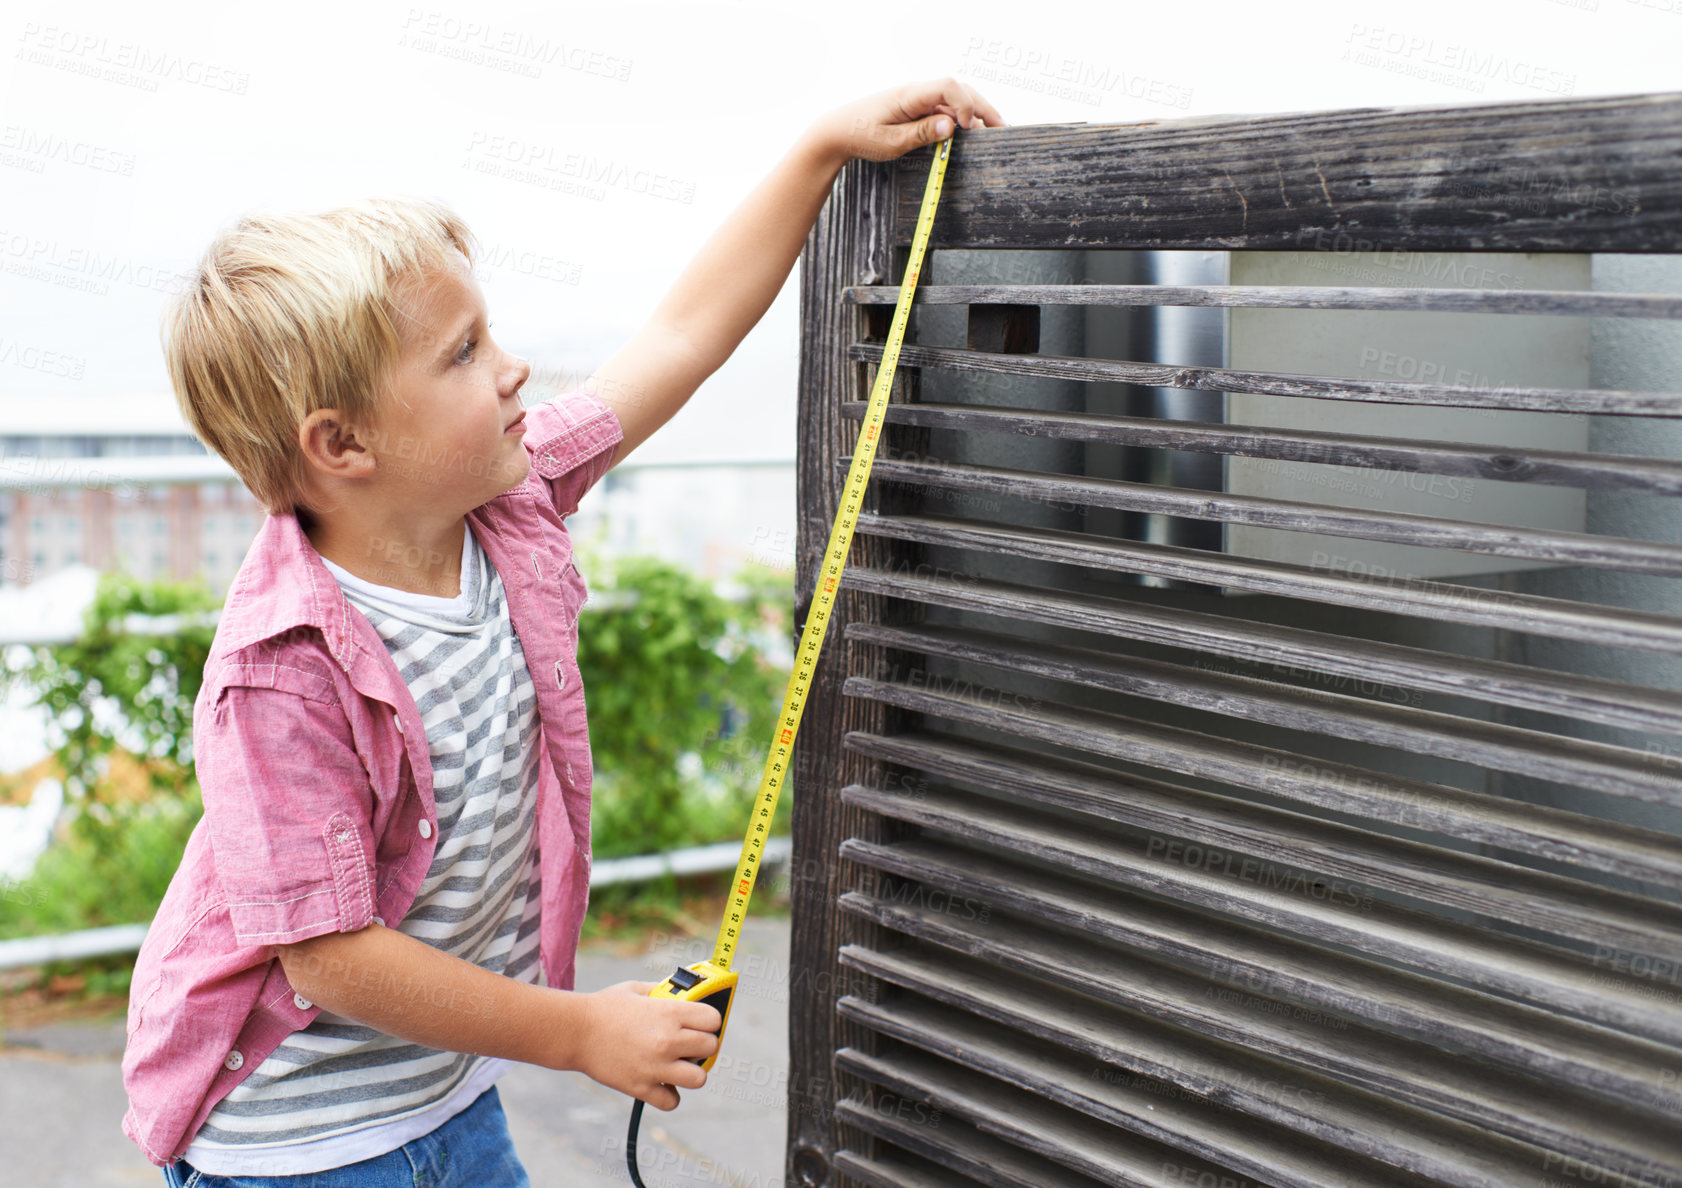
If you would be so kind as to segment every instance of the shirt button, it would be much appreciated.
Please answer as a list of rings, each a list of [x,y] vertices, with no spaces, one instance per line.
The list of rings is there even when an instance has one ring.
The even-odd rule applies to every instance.
[[[242,1067],[244,1060],[242,1053],[236,1049],[229,1053],[224,1062],[226,1068],[230,1070],[237,1070]]]
[[[373,922],[385,928],[385,922],[382,916],[373,916]]]
[[[429,820],[422,818],[419,823],[418,828],[420,835],[423,839],[431,836],[432,830],[432,826]]]
[[[297,1007],[302,1010],[306,1010],[311,1009],[312,1003],[300,994],[294,994],[294,1002]]]
[[[397,732],[400,734],[404,734],[404,727],[400,717],[394,719]]]
[[[555,663],[555,671],[557,679],[557,684],[560,689],[565,689],[566,677],[562,662],[558,659]]]

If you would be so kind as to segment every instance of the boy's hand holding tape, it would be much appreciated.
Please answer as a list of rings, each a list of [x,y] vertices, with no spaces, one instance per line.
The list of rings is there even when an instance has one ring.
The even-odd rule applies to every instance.
[[[358,931],[328,933],[276,949],[289,982],[306,999],[393,1036],[439,1049],[503,1057],[552,1068],[575,1070],[664,1111],[678,1106],[680,1088],[699,1088],[708,1076],[699,1063],[717,1052],[720,1012],[704,1003],[649,998],[653,983],[626,982],[590,993],[559,990],[506,978],[376,922]],[[592,376],[588,385],[613,407],[624,431],[615,463],[663,425],[731,354],[773,301],[793,266],[841,167],[852,158],[887,161],[964,129],[1004,126],[999,113],[975,92],[950,77],[893,88],[832,110],[818,119],[710,238],[639,333]],[[437,990],[427,995],[393,996],[370,990],[364,972],[372,968]]]

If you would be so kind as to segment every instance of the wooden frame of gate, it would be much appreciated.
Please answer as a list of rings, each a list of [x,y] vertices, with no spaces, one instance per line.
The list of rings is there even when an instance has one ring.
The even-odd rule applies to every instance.
[[[1682,253],[1682,93],[969,131],[955,145],[871,491],[794,756],[789,1184],[1682,1185],[1682,762],[1681,541],[1502,526],[1120,480],[1073,466],[1025,469],[951,461],[952,441],[1011,438],[1580,488],[1594,507],[1682,495],[1682,451],[1544,450],[1099,413],[1040,398],[1054,384],[1116,383],[1206,393],[1268,393],[1338,405],[1560,412],[1675,447],[1682,392],[1315,376],[1048,353],[1041,338],[1059,312],[1083,304],[1454,311],[1569,318],[1674,332],[1682,285],[1666,294],[1335,284],[1287,289],[1212,285],[943,284],[943,250]],[[896,162],[847,165],[803,253],[797,619],[802,621],[892,307],[930,158],[923,149]],[[1354,573],[1078,529],[1093,507],[1527,559],[1590,575],[1638,575],[1658,606],[1540,593],[1523,586]],[[1448,647],[1441,634],[1382,639],[1362,626],[1379,620],[1538,642],[1536,652]],[[1618,650],[1647,683],[1571,669],[1581,649]],[[1322,625],[1284,625],[1243,609],[1260,597],[1325,615]],[[962,343],[918,339],[939,308],[965,308]],[[1407,764],[1423,755],[1483,776],[1427,779]],[[1358,682],[1418,694],[1393,705]],[[959,399],[927,400],[932,376]],[[1526,780],[1553,796],[1513,796]]]

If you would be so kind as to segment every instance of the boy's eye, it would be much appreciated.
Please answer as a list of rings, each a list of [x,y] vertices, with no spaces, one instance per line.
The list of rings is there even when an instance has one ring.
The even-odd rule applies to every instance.
[[[465,363],[472,360],[478,340],[469,340],[464,346],[461,353],[457,357],[457,361]],[[488,323],[487,330],[491,327]]]

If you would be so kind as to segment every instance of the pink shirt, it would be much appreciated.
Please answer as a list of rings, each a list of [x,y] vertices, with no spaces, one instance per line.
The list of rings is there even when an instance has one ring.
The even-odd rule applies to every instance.
[[[295,517],[268,515],[228,592],[194,709],[193,745],[205,809],[140,950],[132,981],[122,1075],[130,1102],[122,1128],[159,1167],[179,1158],[216,1103],[319,1010],[292,990],[276,957],[276,945],[403,920],[432,861],[437,835],[430,755],[419,711],[384,643],[347,600]],[[576,947],[589,894],[591,770],[584,695],[576,662],[577,616],[588,594],[562,521],[608,469],[623,432],[613,410],[588,390],[527,408],[525,439],[532,471],[520,485],[468,513],[467,518],[504,584],[510,618],[537,690],[541,750],[537,818],[541,863],[541,962],[549,987],[572,990]],[[386,974],[370,970],[364,981],[382,985]]]

